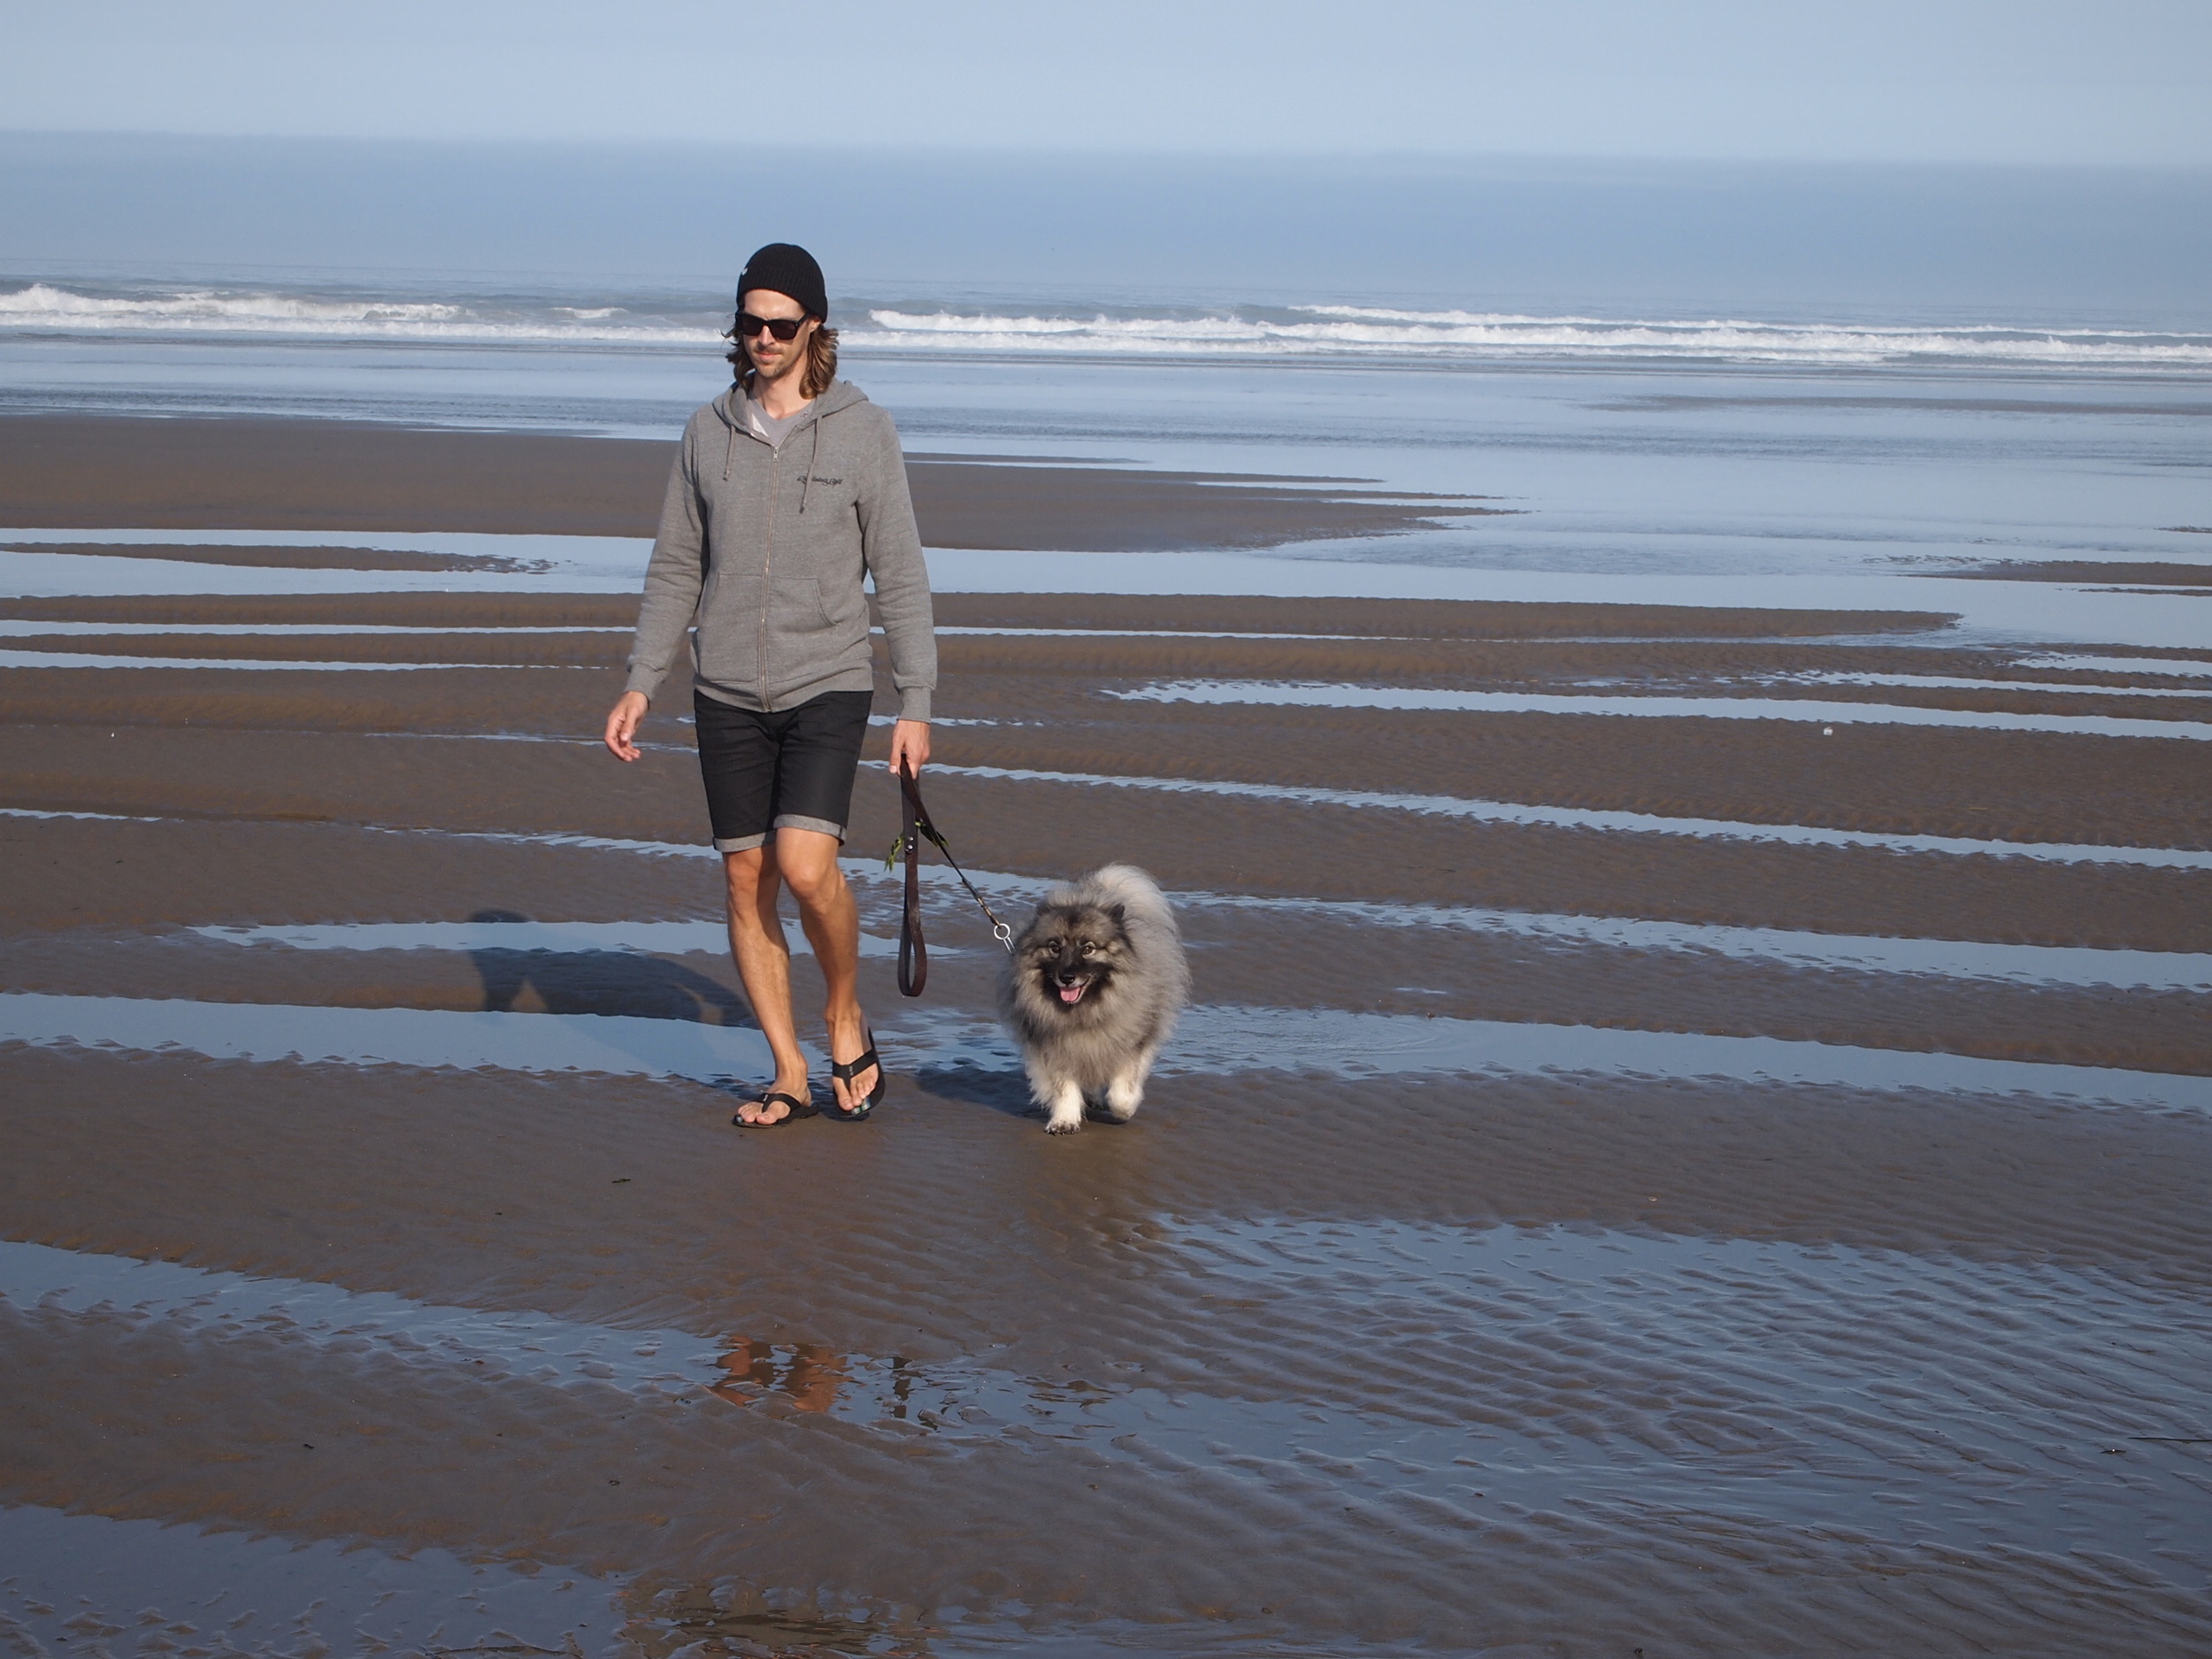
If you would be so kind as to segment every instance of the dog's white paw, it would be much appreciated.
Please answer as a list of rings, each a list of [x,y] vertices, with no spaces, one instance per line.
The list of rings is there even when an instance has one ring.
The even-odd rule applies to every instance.
[[[1082,1128],[1085,1107],[1084,1095],[1079,1088],[1070,1085],[1037,1092],[1037,1102],[1047,1113],[1046,1133],[1056,1135],[1073,1133]]]
[[[1142,1101],[1144,1093],[1142,1075],[1118,1078],[1108,1087],[1104,1103],[1107,1115],[1117,1123],[1126,1123],[1133,1117]]]

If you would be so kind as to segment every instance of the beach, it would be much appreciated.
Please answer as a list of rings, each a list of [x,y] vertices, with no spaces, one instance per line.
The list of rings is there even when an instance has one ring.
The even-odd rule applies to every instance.
[[[1784,588],[1757,569],[1608,586],[1533,552],[1481,586],[1425,549],[1449,536],[1551,534],[1521,495],[1460,472],[1238,465],[1214,442],[1168,465],[1006,437],[909,443],[943,664],[928,803],[985,898],[1017,923],[1052,880],[1116,859],[1145,865],[1171,894],[1193,954],[1194,1002],[1135,1121],[1046,1137],[991,1006],[998,950],[977,907],[932,857],[926,996],[895,992],[897,792],[865,766],[845,855],[863,916],[862,984],[893,1092],[869,1125],[729,1126],[768,1061],[728,960],[681,687],[664,691],[628,768],[601,749],[670,457],[667,440],[203,411],[172,420],[68,410],[0,415],[0,839],[7,979],[0,989],[0,1322],[12,1425],[0,1442],[0,1617],[37,1651],[259,1651],[255,1643],[649,1654],[2166,1655],[2212,1646],[2207,1111],[2212,1111],[2212,691],[2187,530],[2024,581],[2003,560]],[[2072,631],[2007,630],[2002,606],[2055,601]]]

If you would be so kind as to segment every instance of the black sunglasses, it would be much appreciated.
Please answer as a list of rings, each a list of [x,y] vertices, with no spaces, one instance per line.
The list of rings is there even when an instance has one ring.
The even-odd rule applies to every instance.
[[[806,319],[765,319],[741,311],[736,317],[734,331],[740,337],[751,338],[757,335],[764,329],[779,342],[788,342],[795,338]]]

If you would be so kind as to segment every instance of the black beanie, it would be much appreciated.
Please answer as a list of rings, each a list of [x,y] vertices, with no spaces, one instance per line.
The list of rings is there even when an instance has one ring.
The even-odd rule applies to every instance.
[[[825,280],[820,266],[812,256],[796,244],[776,242],[762,247],[750,257],[738,283],[738,303],[741,308],[743,294],[757,288],[782,294],[800,303],[808,314],[827,322],[827,307]]]

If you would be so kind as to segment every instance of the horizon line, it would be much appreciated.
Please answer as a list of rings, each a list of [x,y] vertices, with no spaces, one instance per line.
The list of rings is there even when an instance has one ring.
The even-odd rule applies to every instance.
[[[676,136],[575,136],[217,131],[144,127],[19,127],[0,124],[0,141],[109,142],[150,141],[227,145],[273,144],[379,148],[419,151],[472,150],[491,152],[726,152],[732,155],[789,154],[826,158],[908,161],[954,157],[1033,166],[1062,163],[1206,161],[1220,165],[1432,168],[1564,166],[1663,170],[1687,166],[1768,173],[1786,171],[2148,174],[2212,179],[2212,159],[2188,161],[2011,159],[1949,156],[1901,157],[1803,155],[1750,156],[1687,151],[1666,154],[1542,150],[1447,149],[1398,146],[1349,150],[1341,146],[1258,150],[1191,145],[1010,145],[995,147],[926,141],[825,145],[818,143],[764,144],[736,139]]]

